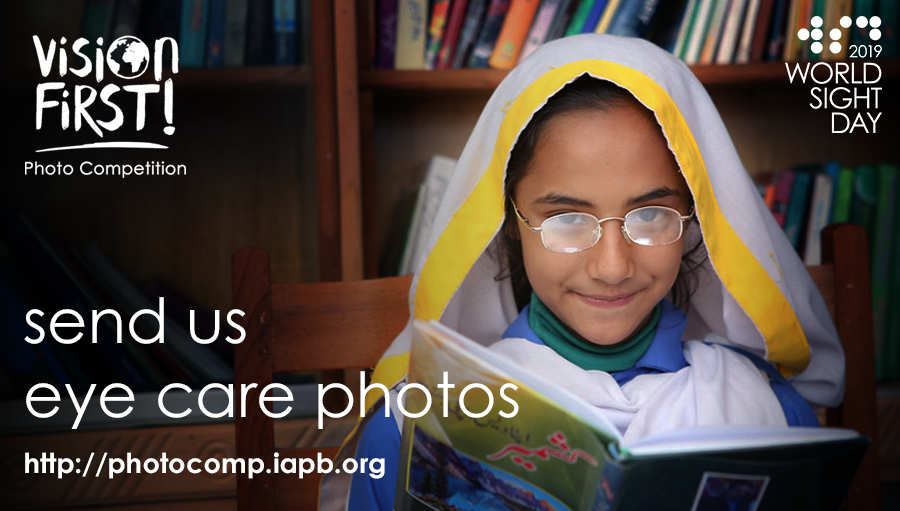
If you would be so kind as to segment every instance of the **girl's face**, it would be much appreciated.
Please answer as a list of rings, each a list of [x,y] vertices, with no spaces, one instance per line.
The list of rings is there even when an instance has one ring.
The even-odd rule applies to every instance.
[[[520,212],[535,227],[548,218],[564,212],[586,212],[598,218],[621,217],[635,208],[652,205],[672,207],[684,215],[689,213],[690,193],[656,121],[642,106],[629,104],[606,111],[587,110],[562,113],[546,121],[525,174],[515,187],[514,198]],[[554,253],[543,247],[541,235],[517,221],[526,274],[535,293],[564,324],[583,339],[601,345],[613,345],[627,339],[644,325],[651,311],[669,292],[678,274],[683,250],[684,235],[678,242],[664,246],[647,247],[629,243],[622,234],[620,220],[610,220],[602,224],[603,234],[596,245],[584,251],[566,254]]]

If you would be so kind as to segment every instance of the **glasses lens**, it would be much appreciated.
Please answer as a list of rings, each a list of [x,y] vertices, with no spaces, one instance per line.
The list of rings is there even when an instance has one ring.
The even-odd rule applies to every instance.
[[[596,218],[590,215],[581,213],[567,213],[551,217],[541,224],[541,232],[543,244],[548,250],[558,253],[570,253],[582,251],[593,246],[598,241],[600,234],[600,229]]]
[[[679,213],[672,209],[660,207],[646,207],[631,211],[626,215],[624,224],[628,235],[634,243],[645,246],[654,246],[667,245],[675,242],[680,238],[682,231],[682,221]]]

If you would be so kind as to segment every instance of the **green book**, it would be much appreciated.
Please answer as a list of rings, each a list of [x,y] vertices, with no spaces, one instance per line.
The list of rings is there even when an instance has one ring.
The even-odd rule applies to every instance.
[[[885,164],[878,167],[878,196],[876,208],[874,237],[870,243],[871,251],[871,285],[873,316],[873,333],[875,348],[876,379],[886,378],[887,364],[886,358],[888,307],[888,302],[891,278],[892,249],[894,244],[897,178],[897,167]]]
[[[854,175],[852,167],[842,167],[839,172],[835,194],[834,204],[830,223],[834,224],[839,223],[846,223],[850,221],[850,213],[852,204]]]
[[[887,323],[882,359],[876,358],[876,375],[880,366],[881,376],[886,380],[894,382],[900,381],[900,236],[896,235],[897,227],[900,227],[900,199],[900,170],[896,164],[885,164],[880,168],[889,169],[887,173],[892,173],[896,176],[894,193],[895,201],[894,209],[893,236],[889,263],[890,275],[888,279],[889,285],[887,291]]]
[[[566,31],[565,36],[580,34],[583,26],[588,15],[589,14],[594,3],[598,1],[606,1],[604,0],[580,0]]]
[[[870,241],[870,247],[875,228],[876,208],[878,193],[878,171],[877,167],[870,165],[861,165],[856,168],[854,183],[854,194],[851,208],[850,217],[851,222],[864,228],[868,234]]]

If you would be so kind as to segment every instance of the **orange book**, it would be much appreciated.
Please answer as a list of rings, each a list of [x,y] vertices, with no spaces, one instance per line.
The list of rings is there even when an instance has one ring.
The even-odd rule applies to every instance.
[[[489,61],[489,67],[499,69],[512,69],[516,62],[541,0],[513,0],[510,6],[495,45],[494,50]]]

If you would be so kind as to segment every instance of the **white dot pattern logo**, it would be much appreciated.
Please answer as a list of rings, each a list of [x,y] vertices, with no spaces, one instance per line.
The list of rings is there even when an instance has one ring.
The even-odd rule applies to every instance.
[[[814,16],[810,21],[811,26],[815,28],[811,31],[806,28],[798,29],[797,36],[802,42],[812,38],[814,42],[810,46],[810,50],[814,53],[818,54],[822,52],[824,47],[821,41],[824,35],[822,28],[823,22],[821,16]],[[867,33],[872,41],[877,41],[881,39],[882,34],[879,28],[881,25],[881,21],[880,17],[876,16],[869,18],[860,15],[855,21],[857,27],[861,28],[872,27]],[[834,54],[838,54],[842,50],[842,46],[839,41],[843,34],[839,28],[834,28],[829,31],[829,36],[832,41],[829,45],[829,50]],[[843,16],[839,21],[840,26],[844,28],[850,28],[853,24],[853,20],[848,16]]]

